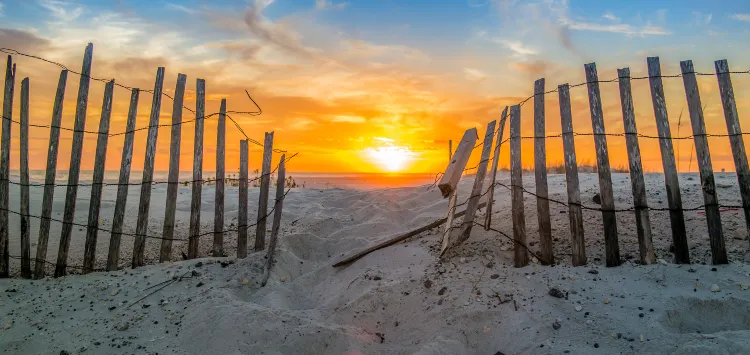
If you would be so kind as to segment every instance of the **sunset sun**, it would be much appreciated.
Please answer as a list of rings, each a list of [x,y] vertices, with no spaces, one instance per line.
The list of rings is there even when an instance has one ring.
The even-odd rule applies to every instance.
[[[412,162],[414,153],[407,147],[387,146],[386,147],[368,148],[365,151],[366,155],[377,167],[386,172],[400,172],[404,170],[410,162]]]

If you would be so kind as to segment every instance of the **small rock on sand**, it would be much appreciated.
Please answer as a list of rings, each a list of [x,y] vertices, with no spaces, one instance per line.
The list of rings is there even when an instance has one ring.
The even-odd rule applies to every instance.
[[[580,312],[582,310],[582,306],[578,305],[576,305],[575,308],[575,310]]]
[[[561,328],[561,324],[559,322],[555,321],[552,325],[553,329],[557,330]]]
[[[593,196],[592,201],[597,204],[601,204],[601,198],[599,193],[598,193]]]
[[[550,288],[549,292],[548,293],[550,296],[558,298],[564,298],[565,296],[563,292],[556,288]]]
[[[713,284],[711,288],[711,292],[718,292],[720,291],[720,287],[716,284]]]

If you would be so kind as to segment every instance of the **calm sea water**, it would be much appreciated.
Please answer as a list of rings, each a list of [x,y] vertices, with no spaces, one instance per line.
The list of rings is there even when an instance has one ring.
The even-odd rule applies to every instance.
[[[370,173],[320,173],[288,172],[286,176],[291,176],[298,186],[307,188],[324,189],[340,188],[345,189],[359,189],[392,188],[418,186],[434,183],[435,174],[392,174]],[[35,183],[43,183],[45,174],[44,170],[31,170],[30,175],[30,180]],[[106,171],[104,179],[108,183],[116,183],[119,178],[119,171]],[[79,178],[79,183],[91,183],[93,176],[93,171],[81,171]],[[57,171],[56,178],[57,183],[67,183],[68,177],[68,171]],[[130,183],[136,183],[142,181],[142,171],[132,171],[130,175]],[[166,181],[168,175],[166,171],[155,171],[153,181]],[[179,175],[179,181],[192,181],[192,171],[182,171]],[[19,181],[19,171],[11,171],[11,181]],[[216,173],[210,171],[202,173],[204,179],[214,178]],[[238,177],[237,173],[228,172],[228,177]],[[254,178],[255,174],[251,172],[249,178]]]

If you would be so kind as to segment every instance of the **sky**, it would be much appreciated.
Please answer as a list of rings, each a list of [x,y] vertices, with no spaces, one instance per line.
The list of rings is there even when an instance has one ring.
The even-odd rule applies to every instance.
[[[434,173],[446,169],[448,141],[458,142],[466,129],[476,127],[482,137],[488,122],[499,119],[504,106],[516,104],[533,93],[534,80],[545,78],[547,91],[560,84],[585,82],[583,64],[596,62],[600,79],[616,79],[616,69],[629,67],[633,77],[646,75],[646,57],[660,56],[663,74],[678,74],[680,60],[693,60],[697,71],[714,74],[714,60],[727,59],[732,70],[750,70],[750,4],[746,1],[703,1],[463,0],[459,1],[323,0],[149,0],[65,0],[0,1],[0,46],[57,61],[78,72],[86,44],[94,43],[93,78],[112,78],[125,86],[153,89],[157,67],[166,67],[164,93],[173,93],[178,72],[188,76],[185,105],[194,109],[196,78],[206,79],[208,113],[216,112],[223,97],[230,111],[255,111],[245,89],[264,111],[260,116],[230,115],[251,139],[262,142],[265,132],[274,131],[274,147],[298,154],[287,169],[299,172],[395,172]],[[49,124],[60,67],[34,59],[14,55],[17,64],[16,99],[13,115],[17,119],[21,78],[30,77],[31,124]],[[663,79],[673,136],[692,134],[682,79]],[[715,76],[698,77],[708,132],[727,133]],[[657,134],[647,79],[632,82],[639,133]],[[617,83],[601,83],[602,97],[607,133],[624,132]],[[586,88],[571,88],[574,130],[583,133],[592,131]],[[733,75],[741,123],[750,130],[750,75]],[[44,169],[50,130],[31,127],[31,169]],[[130,91],[116,88],[110,132],[124,132]],[[714,170],[734,170],[727,138],[711,138],[710,145]],[[104,83],[92,81],[85,128],[98,130]],[[240,132],[228,121],[226,160],[228,173],[238,170]],[[79,77],[68,76],[62,126],[72,128]],[[661,158],[656,141],[640,139],[645,171],[661,172]],[[674,142],[680,171],[697,171],[692,140]],[[194,125],[182,125],[181,171],[192,170]],[[545,95],[547,134],[561,133],[557,93]],[[212,170],[215,165],[216,119],[206,120],[204,169]],[[158,135],[156,170],[168,169],[170,128],[161,128]],[[628,166],[624,137],[609,137],[608,141],[612,166]],[[118,171],[124,136],[110,137],[105,168]],[[596,162],[592,137],[576,137],[579,164]],[[146,130],[136,134],[132,170],[140,170],[145,152]],[[72,133],[62,132],[58,167],[63,171],[69,164]],[[562,163],[562,140],[547,139],[547,165]],[[142,92],[138,108],[137,127],[147,126],[152,97]],[[85,136],[83,169],[92,169],[97,135]],[[522,105],[522,135],[533,133],[533,104]],[[523,140],[523,165],[533,166],[533,140]],[[172,122],[172,101],[164,99],[161,108],[160,123]],[[259,168],[263,148],[251,145],[250,168]],[[18,131],[13,133],[12,168],[18,168]],[[508,166],[507,146],[502,146],[500,166]],[[195,118],[186,109],[182,119]]]

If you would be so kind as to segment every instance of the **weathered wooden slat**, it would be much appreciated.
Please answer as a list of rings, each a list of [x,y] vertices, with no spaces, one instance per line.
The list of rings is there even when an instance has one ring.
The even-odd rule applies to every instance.
[[[667,111],[661,75],[660,62],[658,57],[648,57],[647,61],[651,95],[659,139],[667,196],[668,205],[670,210],[670,219],[674,248],[674,262],[680,264],[690,263],[689,249],[687,242],[686,230],[680,190],[671,135],[671,131]]]
[[[240,141],[240,156],[239,189],[238,222],[238,247],[237,254],[238,258],[245,258],[247,255],[247,239],[248,229],[247,225],[248,215],[248,140],[244,139]]]
[[[274,132],[265,132],[264,146],[261,175],[260,180],[259,200],[254,249],[256,251],[262,251],[265,247],[265,240],[267,212],[267,207],[269,190],[273,147],[273,138]]]
[[[23,78],[21,85],[20,122],[20,192],[21,246],[21,276],[24,278],[31,278],[30,228],[29,205],[30,200],[28,155],[29,125],[29,78]]]
[[[450,196],[450,192],[456,189],[456,187],[462,175],[478,137],[476,128],[471,128],[465,132],[455,152],[438,185],[443,197],[446,198]]]
[[[148,231],[149,214],[154,165],[158,133],[163,84],[165,71],[164,67],[159,67],[157,70],[150,117],[145,156],[136,227],[136,235],[133,248],[132,263],[133,268],[144,265],[144,257],[146,238]]]
[[[716,73],[719,84],[719,88],[732,151],[743,205],[744,214],[746,222],[746,231],[750,233],[750,171],[740,124],[732,85],[730,72],[727,60],[717,60],[715,64]]]
[[[513,105],[510,110],[510,128],[511,172],[512,198],[512,211],[513,233],[515,242],[514,247],[514,263],[515,267],[522,267],[528,265],[529,259],[527,249],[521,246],[527,245],[526,240],[525,217],[524,209],[523,190],[521,153],[520,110],[520,105]]]
[[[493,161],[490,176],[490,183],[488,195],[487,209],[485,215],[485,223],[484,227],[489,232],[490,228],[493,208],[494,192],[496,181],[496,177],[500,156],[500,151],[503,140],[503,136],[508,110],[508,106],[506,106],[502,112],[498,130],[499,130],[495,145]]]
[[[59,79],[53,109],[46,168],[45,183],[43,194],[39,233],[37,242],[36,257],[34,273],[34,278],[39,279],[44,277],[46,263],[46,258],[50,228],[53,197],[57,163],[60,129],[68,70],[62,70]]]
[[[546,138],[545,111],[544,98],[545,78],[536,80],[534,87],[534,132],[535,136],[534,140],[535,174],[535,180],[538,224],[540,239],[540,250],[542,263],[554,263],[554,256],[552,242],[552,236],[549,207],[547,174],[546,159]]]
[[[224,208],[225,176],[225,133],[226,111],[226,99],[222,99],[220,107],[217,129],[216,158],[216,175],[215,198],[214,233],[213,247],[212,250],[214,256],[223,256],[223,244]]]
[[[449,199],[449,203],[448,214],[444,231],[442,236],[441,247],[441,257],[446,252],[449,245],[450,238],[450,234],[452,230],[453,218],[455,211],[457,199],[457,190],[452,190]],[[449,140],[449,148],[448,152],[449,158],[449,163],[452,158],[453,153],[452,150],[452,140]]]
[[[705,207],[713,264],[724,264],[728,262],[721,222],[718,200],[708,142],[699,91],[692,60],[680,61],[681,69],[691,121],[700,175]]]
[[[619,87],[626,143],[628,152],[629,168],[634,204],[638,239],[639,243],[640,258],[641,264],[651,264],[656,262],[653,247],[649,213],[639,145],[638,140],[631,89],[630,76],[630,71],[628,67],[623,69],[618,69],[618,75]]]
[[[564,152],[564,157],[566,173],[566,180],[568,200],[568,210],[571,238],[572,266],[584,266],[587,262],[585,246],[583,219],[577,166],[575,147],[575,140],[572,122],[571,106],[569,88],[568,84],[558,85],[558,91]]]
[[[483,194],[483,184],[487,174],[487,167],[489,163],[490,155],[492,148],[492,143],[495,132],[496,121],[494,120],[488,123],[484,139],[479,165],[478,165],[474,182],[467,204],[466,211],[460,233],[454,243],[448,243],[454,246],[464,242],[469,238],[474,222],[476,212],[479,201]]]
[[[79,88],[76,109],[70,164],[63,217],[63,221],[55,272],[55,278],[66,275],[67,260],[74,219],[81,160],[87,107],[90,79],[93,51],[93,44],[89,43],[85,51],[80,78]]]
[[[125,211],[127,202],[128,186],[131,168],[135,129],[139,97],[139,88],[132,89],[126,126],[126,132],[122,150],[121,165],[118,182],[118,187],[112,225],[112,230],[110,234],[110,240],[107,263],[107,271],[116,271],[118,267],[122,228],[123,227]]]
[[[112,106],[114,86],[114,79],[106,84],[105,88],[96,149],[95,156],[94,170],[89,207],[86,239],[84,252],[83,271],[84,274],[94,270],[99,224],[99,218],[103,185],[105,164],[106,162],[106,153],[108,142],[110,121]]]
[[[615,209],[607,144],[603,113],[597,74],[595,63],[585,64],[588,93],[596,151],[601,200],[602,214],[604,226],[605,244],[605,257],[607,266],[611,267],[620,265],[620,260]]]
[[[12,109],[15,79],[15,66],[12,61],[12,57],[8,55],[5,80],[4,95],[2,133],[0,144],[0,278],[5,278],[9,277],[9,236],[8,223],[9,191],[9,174],[10,152],[12,117]]]
[[[270,275],[270,270],[273,264],[275,251],[280,227],[284,197],[285,175],[285,155],[282,155],[278,170],[278,175],[273,218],[271,236],[270,235],[269,245],[263,277],[261,284],[261,286],[265,286]]]
[[[205,80],[201,79],[197,79],[196,86],[196,113],[194,143],[193,172],[193,179],[191,201],[191,208],[189,234],[188,258],[192,259],[197,257],[198,252],[200,229],[201,198],[202,192],[202,177],[203,155],[203,141],[205,113]]]
[[[170,260],[171,256],[175,225],[176,203],[179,184],[179,169],[182,122],[182,114],[186,81],[186,75],[182,74],[178,74],[173,102],[171,135],[170,140],[170,156],[167,191],[164,222],[160,252],[160,262],[165,262]]]

